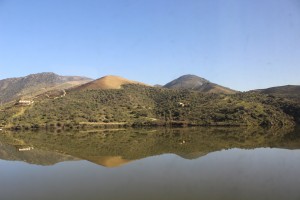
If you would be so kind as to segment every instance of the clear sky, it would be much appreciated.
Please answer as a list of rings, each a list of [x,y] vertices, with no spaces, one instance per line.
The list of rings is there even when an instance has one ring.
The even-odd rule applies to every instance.
[[[63,75],[81,75],[96,78],[111,74],[151,84],[163,84],[184,74],[195,74],[216,83],[238,90],[246,90],[280,85],[295,84],[300,85],[300,0],[295,0],[0,0],[0,79],[22,76],[39,72],[53,72]]]

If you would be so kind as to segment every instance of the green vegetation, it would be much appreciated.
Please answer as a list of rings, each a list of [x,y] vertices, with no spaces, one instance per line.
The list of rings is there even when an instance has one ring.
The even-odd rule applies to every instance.
[[[255,90],[253,91],[265,94],[267,94],[275,96],[289,99],[298,103],[300,103],[300,86],[296,85],[287,85],[285,86],[273,87],[265,89]]]
[[[41,99],[30,106],[17,106],[11,105],[3,109],[0,113],[0,122],[7,127],[22,128],[26,129],[43,127],[50,128],[65,128],[63,129],[91,126],[99,127],[111,125],[116,126],[143,126],[147,125],[186,126],[190,125],[213,126],[293,126],[296,120],[299,120],[300,112],[299,105],[284,99],[256,93],[218,94],[209,94],[186,90],[174,90],[136,85],[124,85],[123,89],[74,91],[67,91],[67,95],[63,97],[55,99]],[[26,108],[21,114],[19,110]]]

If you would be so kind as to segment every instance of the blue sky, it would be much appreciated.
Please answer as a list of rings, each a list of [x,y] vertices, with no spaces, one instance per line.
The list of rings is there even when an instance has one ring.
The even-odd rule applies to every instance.
[[[0,0],[0,79],[22,76],[33,73],[50,71],[64,75],[83,75],[93,78],[97,78],[110,74],[116,75],[150,84],[164,84],[173,79],[185,74],[195,74],[216,83],[242,91],[251,89],[290,84],[300,84],[300,0],[141,0],[8,0]]]

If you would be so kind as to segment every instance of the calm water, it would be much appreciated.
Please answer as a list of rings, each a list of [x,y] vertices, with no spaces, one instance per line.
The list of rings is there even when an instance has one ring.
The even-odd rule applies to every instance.
[[[296,131],[290,134],[282,130],[273,130],[269,131],[257,130],[222,129],[199,129],[149,130],[128,130],[72,132],[51,133],[47,132],[9,133],[3,133],[0,137],[0,188],[1,200],[10,199],[152,199],[227,199],[273,199],[300,199],[300,149],[300,140]]]

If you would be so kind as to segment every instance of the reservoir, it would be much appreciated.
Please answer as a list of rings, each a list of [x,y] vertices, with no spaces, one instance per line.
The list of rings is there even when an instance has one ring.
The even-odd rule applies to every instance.
[[[300,183],[300,139],[297,131],[285,132],[285,130],[257,130],[234,128],[187,128],[183,129],[130,129],[58,132],[9,132],[1,133],[0,142],[0,181],[1,200],[22,199],[124,199],[173,199],[211,199],[215,200],[254,199],[286,199],[293,200],[300,199],[299,187]]]

